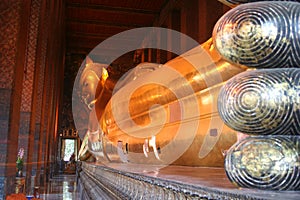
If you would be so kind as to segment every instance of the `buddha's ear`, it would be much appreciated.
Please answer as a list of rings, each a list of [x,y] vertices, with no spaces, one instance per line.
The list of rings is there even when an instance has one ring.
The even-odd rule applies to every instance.
[[[86,59],[86,64],[92,64],[93,62],[91,58],[87,56]]]

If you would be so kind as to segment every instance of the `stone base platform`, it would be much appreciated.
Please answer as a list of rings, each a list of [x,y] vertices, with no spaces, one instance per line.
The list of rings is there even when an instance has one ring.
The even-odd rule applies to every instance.
[[[98,163],[89,163],[81,162],[77,168],[80,194],[80,199],[92,199],[96,200],[103,199],[107,200],[112,199],[140,199],[159,200],[166,199],[171,200],[179,199],[177,200],[185,199],[189,200],[196,199],[204,200],[211,199],[226,199],[230,200],[251,199],[270,199],[300,200],[300,191],[270,191],[239,188],[235,187],[228,179],[223,168],[192,167],[184,166],[165,166],[167,167],[158,166],[140,165],[128,164],[112,163],[105,165]]]

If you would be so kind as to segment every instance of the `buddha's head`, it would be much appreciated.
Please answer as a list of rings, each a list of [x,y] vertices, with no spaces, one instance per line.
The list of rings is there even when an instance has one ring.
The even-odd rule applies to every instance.
[[[81,97],[84,102],[88,107],[91,110],[96,101],[96,93],[97,87],[101,78],[103,69],[105,67],[107,67],[107,65],[97,63],[93,63],[91,59],[87,57],[85,67],[80,78],[80,83],[79,81],[81,93]]]

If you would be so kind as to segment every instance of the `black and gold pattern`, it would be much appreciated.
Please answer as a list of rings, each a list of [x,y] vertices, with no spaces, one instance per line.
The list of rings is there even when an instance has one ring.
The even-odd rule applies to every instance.
[[[228,178],[235,184],[241,187],[274,190],[300,190],[300,159],[299,155],[300,149],[300,136],[262,136],[260,137],[249,137],[231,147],[225,159],[225,168]]]
[[[249,67],[260,68],[285,68],[300,67],[300,22],[300,4],[297,2],[289,2],[270,1],[264,2],[249,3],[237,6],[228,12],[216,23],[213,34],[214,42],[216,48],[223,58],[233,63],[245,65]]]
[[[235,6],[240,4],[249,3],[263,1],[271,1],[269,0],[218,0],[221,2],[227,5],[231,6]],[[275,1],[289,1],[300,2],[299,0],[272,0]]]
[[[246,71],[234,77],[227,82],[221,90],[218,99],[218,110],[221,117],[226,124],[233,129],[244,133],[258,135],[300,135],[300,69],[296,68],[289,68],[285,69],[266,69]]]

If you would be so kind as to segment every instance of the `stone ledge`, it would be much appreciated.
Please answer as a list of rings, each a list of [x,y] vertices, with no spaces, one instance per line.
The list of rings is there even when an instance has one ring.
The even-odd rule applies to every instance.
[[[228,199],[232,200],[249,199],[300,199],[300,195],[298,191],[283,191],[283,192],[241,189],[234,187],[227,179],[223,168],[207,168],[176,166],[171,166],[158,170],[158,172],[141,172],[141,168],[146,167],[141,165],[111,164],[105,166],[100,164],[83,162],[81,167],[78,172],[80,180],[81,194],[82,199],[99,199],[100,196],[104,199],[191,199],[198,199],[202,200],[211,199]]]

